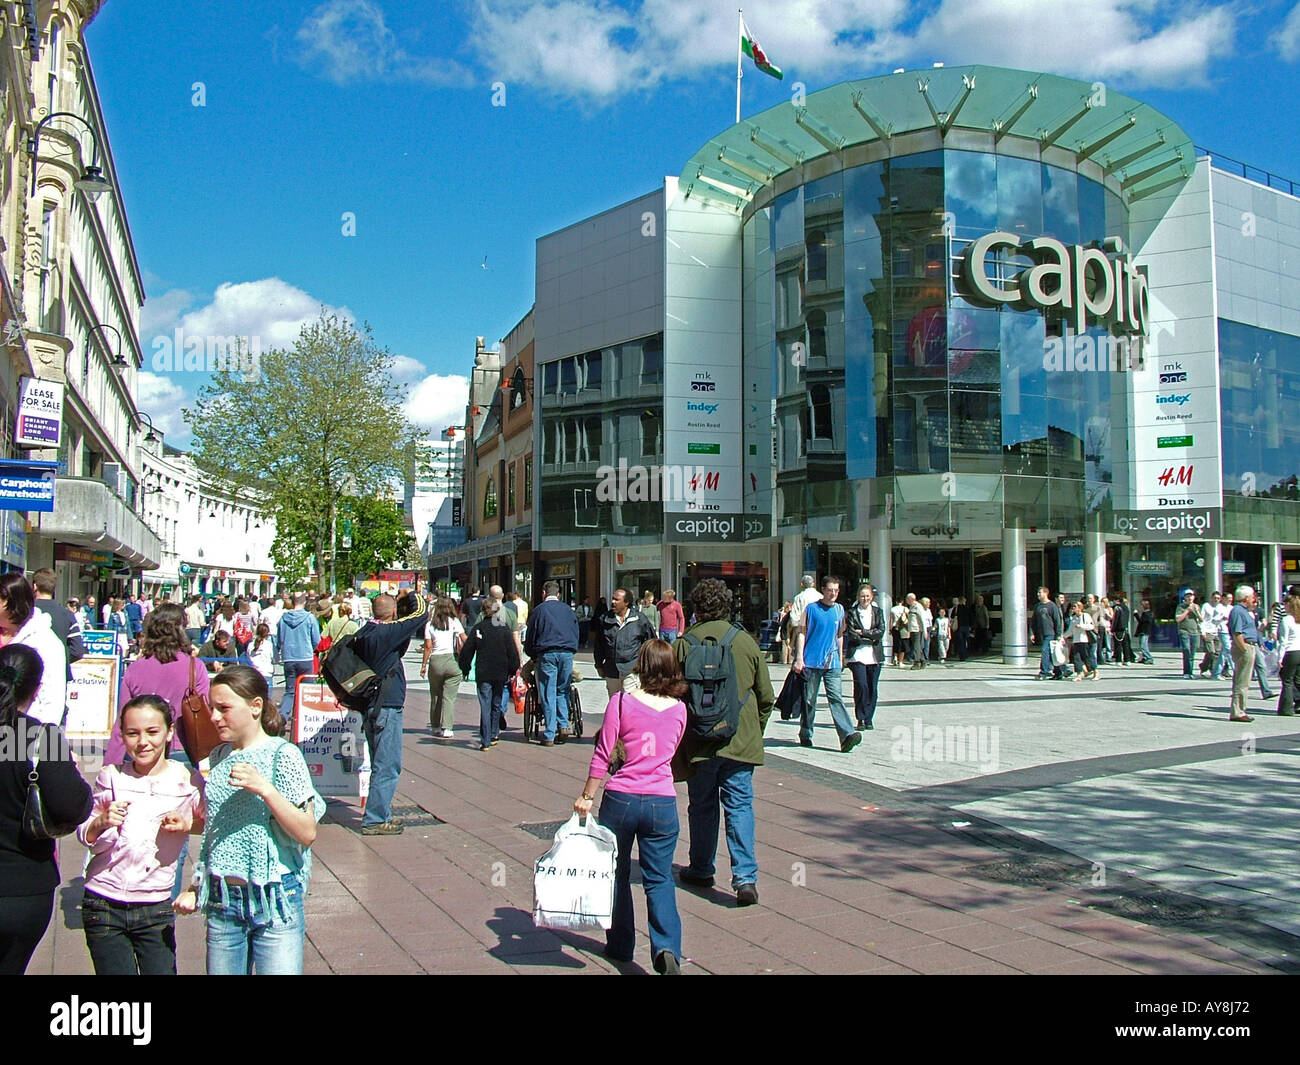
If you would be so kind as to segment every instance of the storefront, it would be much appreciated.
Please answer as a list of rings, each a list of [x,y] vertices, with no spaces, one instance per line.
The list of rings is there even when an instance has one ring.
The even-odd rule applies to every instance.
[[[662,568],[663,552],[659,546],[640,548],[612,548],[613,583],[611,589],[620,587],[627,590],[633,601],[639,601],[648,590],[657,601],[662,598]]]

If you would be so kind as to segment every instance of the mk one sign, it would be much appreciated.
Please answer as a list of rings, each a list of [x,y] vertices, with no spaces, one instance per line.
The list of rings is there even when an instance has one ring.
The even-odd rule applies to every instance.
[[[1064,318],[1073,325],[1075,335],[1082,334],[1089,325],[1101,325],[1118,334],[1149,335],[1149,294],[1145,268],[1136,268],[1120,237],[1107,237],[1099,246],[1069,245],[1045,236],[1023,240],[1016,234],[999,230],[972,241],[961,256],[960,279],[963,295],[977,305],[992,307],[1002,305],[1036,309]],[[1027,257],[1032,265],[1019,266],[1012,257]]]

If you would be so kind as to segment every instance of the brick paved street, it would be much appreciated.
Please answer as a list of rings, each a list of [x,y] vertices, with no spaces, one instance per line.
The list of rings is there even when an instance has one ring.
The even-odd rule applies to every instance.
[[[761,906],[739,910],[730,891],[677,891],[684,929],[685,973],[1237,973],[1291,970],[1297,940],[1234,902],[1206,903],[1121,863],[1099,884],[1092,854],[1052,835],[1070,831],[1071,818],[1052,790],[1073,780],[1075,805],[1098,793],[1090,778],[1110,775],[1109,763],[1180,739],[1167,731],[1155,738],[1136,705],[1105,700],[1151,688],[1153,701],[1172,685],[1155,670],[1089,685],[1041,685],[991,662],[916,673],[886,671],[877,728],[851,757],[835,753],[825,712],[813,752],[792,747],[793,726],[774,720],[768,730],[769,760],[755,778]],[[550,749],[524,743],[515,715],[501,745],[485,755],[471,739],[477,704],[462,693],[455,741],[435,741],[427,734],[427,689],[413,683],[405,717],[405,765],[397,802],[411,826],[401,837],[360,837],[358,803],[332,800],[316,846],[309,901],[307,973],[601,973],[649,969],[643,894],[637,886],[638,962],[619,967],[601,958],[601,938],[536,930],[531,921],[531,869],[582,784],[602,703],[600,681],[586,681],[587,738]],[[953,721],[997,720],[1003,737],[1000,772],[981,775],[970,766],[902,764],[889,758],[892,727],[941,710]],[[77,910],[81,849],[64,844],[62,907],[29,972],[90,973]],[[1220,719],[1216,689],[1191,684],[1164,697],[1188,708],[1172,715],[1186,742],[1213,751],[1212,737],[1239,739]],[[193,918],[179,922],[181,973],[203,972],[202,921]],[[1258,718],[1259,743],[1295,747],[1286,719]],[[1056,811],[1050,824],[1024,824],[1052,846],[1005,826],[1037,808]],[[679,865],[686,854],[686,802],[681,788]],[[1166,752],[1145,756],[1151,765],[1180,761]],[[724,841],[719,854],[719,884],[728,882]],[[1196,758],[1221,767],[1221,752]],[[1156,789],[1167,812],[1178,805]],[[1126,817],[1141,817],[1130,795]],[[535,834],[520,826],[551,823]]]

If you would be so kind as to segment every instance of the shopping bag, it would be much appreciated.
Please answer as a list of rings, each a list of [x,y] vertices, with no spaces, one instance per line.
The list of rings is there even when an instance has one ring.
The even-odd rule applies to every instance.
[[[1052,641],[1051,652],[1052,662],[1057,666],[1064,666],[1069,660],[1069,650],[1063,637]]]
[[[1272,641],[1268,641],[1260,648],[1259,653],[1263,660],[1263,667],[1264,675],[1269,678],[1280,678],[1280,672],[1281,656],[1279,647]]]
[[[535,864],[534,922],[536,927],[569,930],[609,930],[612,919],[617,841],[613,832],[598,825],[595,816],[589,812],[585,825],[580,823],[580,816],[576,813],[557,831],[552,847]]]

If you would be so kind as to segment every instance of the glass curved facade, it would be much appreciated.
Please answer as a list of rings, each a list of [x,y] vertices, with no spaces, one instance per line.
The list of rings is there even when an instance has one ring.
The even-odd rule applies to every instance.
[[[806,182],[755,211],[744,225],[745,369],[747,396],[770,395],[772,422],[747,418],[746,454],[774,457],[770,474],[757,462],[747,479],[746,511],[772,514],[775,533],[824,534],[935,521],[990,527],[1033,526],[1076,532],[1112,503],[1113,473],[1124,462],[1123,388],[1112,397],[1110,372],[1048,372],[1044,355],[1049,337],[1061,335],[1040,311],[974,306],[953,289],[953,265],[972,239],[996,230],[1086,244],[1115,235],[1129,241],[1127,214],[1117,195],[1076,172],[1022,158],[959,150],[936,150],[866,164]],[[1008,255],[988,263],[989,273],[1008,277],[1030,261]]]

